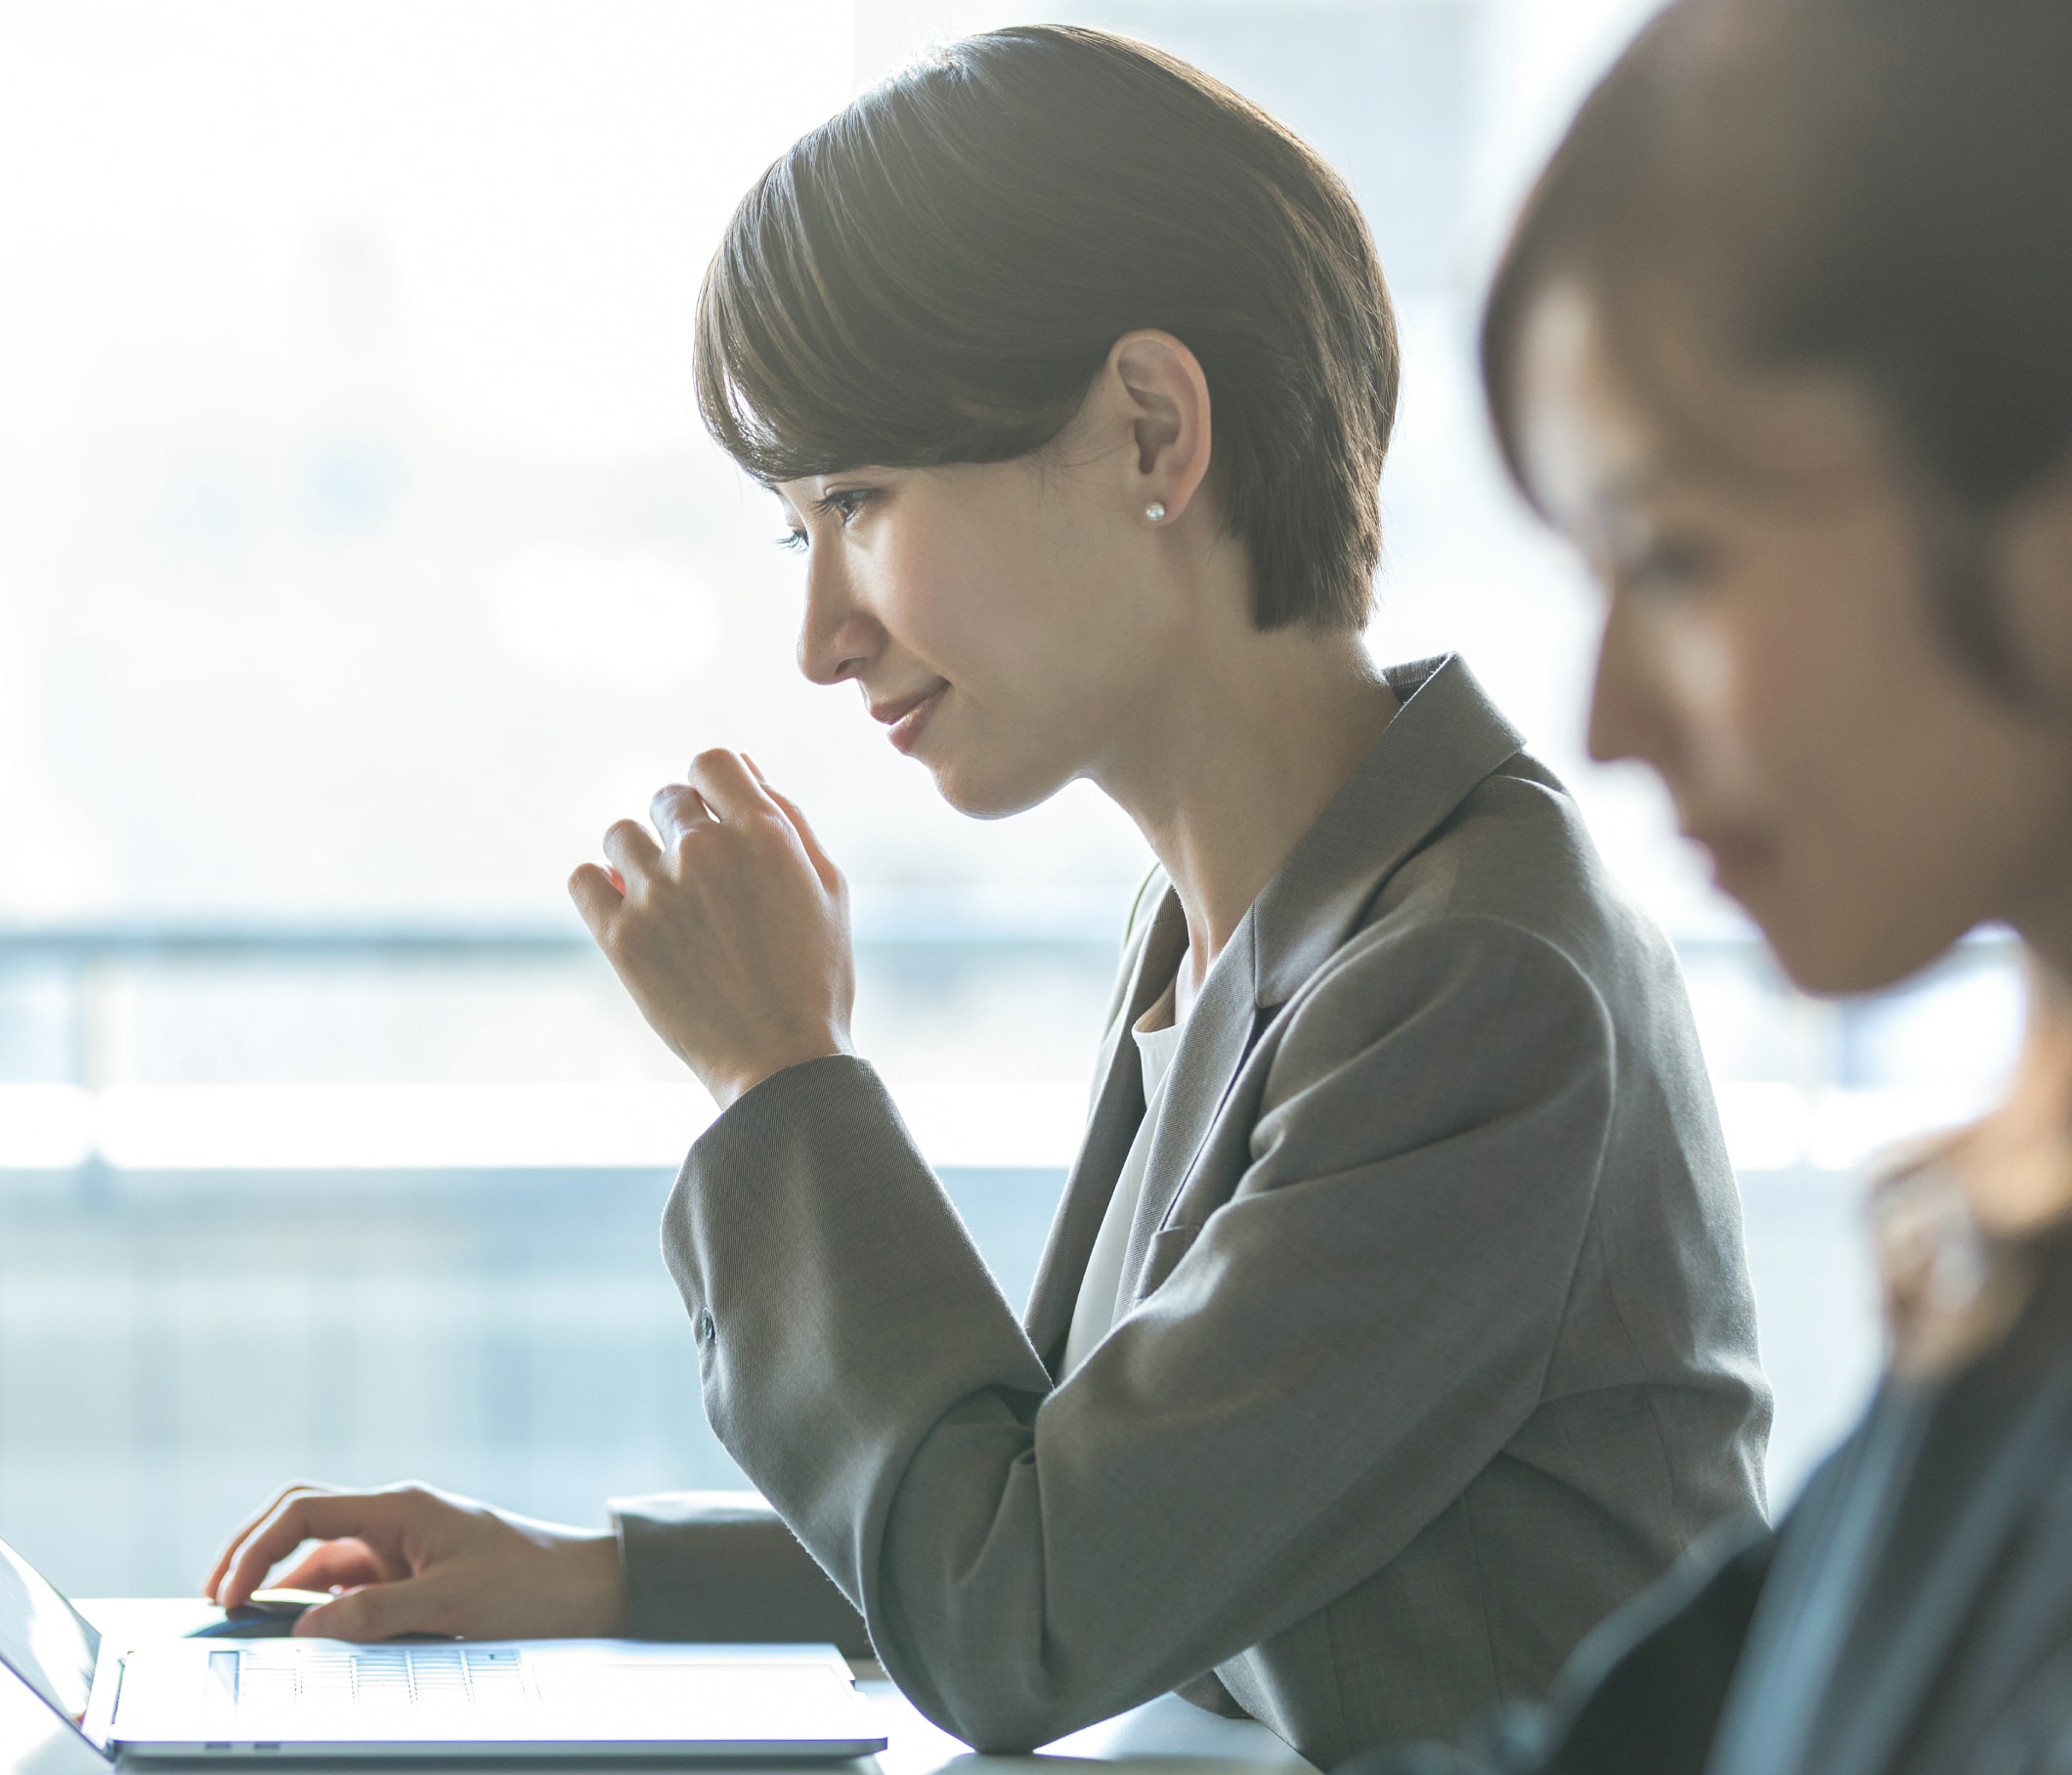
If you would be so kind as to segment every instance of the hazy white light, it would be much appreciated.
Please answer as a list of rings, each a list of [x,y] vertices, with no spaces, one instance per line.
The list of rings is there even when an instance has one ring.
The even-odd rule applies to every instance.
[[[116,1087],[93,1099],[73,1091],[69,1122],[61,1122],[55,1098],[42,1109],[42,1143],[21,1148],[47,1156],[15,1159],[13,1147],[0,1147],[0,1164],[72,1165],[87,1156],[88,1104],[95,1146],[110,1164],[134,1170],[673,1169],[713,1117],[711,1100],[694,1084],[487,1084],[203,1085]],[[1083,1084],[1044,1082],[905,1084],[891,1088],[912,1132],[932,1164],[956,1167],[1057,1167],[1069,1163],[1078,1143],[1087,1100]]]
[[[424,1170],[674,1168],[714,1116],[709,1098],[691,1083],[539,1083],[529,1084],[170,1085],[114,1087],[96,1095],[70,1085],[0,1085],[0,1170],[69,1168],[97,1153],[112,1166],[140,1170]],[[1875,1162],[1882,1151],[1978,1113],[1986,1093],[1872,1090],[1806,1092],[1785,1082],[1728,1081],[1718,1091],[1730,1158],[1738,1171],[1853,1171]],[[889,1089],[919,1147],[932,1165],[949,1168],[1063,1168],[1071,1163],[1083,1135],[1088,1092],[1080,1081],[895,1082]]]
[[[1926,1135],[1958,1126],[1985,1110],[1994,1092],[1985,1082],[1943,1089],[1851,1088],[1809,1092],[1785,1082],[1722,1081],[1716,1093],[1730,1157],[1738,1171],[1772,1171],[1803,1166],[1829,1173],[1851,1173],[1877,1164],[1883,1154]]]
[[[1985,1111],[1996,1096],[1989,1082],[1981,1082],[1941,1089],[1921,1086],[1823,1091],[1815,1098],[1809,1158],[1817,1169],[1850,1171],[1874,1162],[1888,1149],[1960,1125]]]
[[[1736,1170],[1781,1170],[1804,1161],[1811,1114],[1804,1091],[1789,1084],[1757,1081],[1723,1081],[1717,1086],[1716,1096],[1729,1155]]]
[[[122,1087],[102,1094],[97,1120],[100,1149],[111,1164],[132,1169],[347,1169],[610,1168],[675,1164],[713,1113],[709,1099],[691,1085],[361,1085],[290,1086],[229,1085]]]
[[[68,1169],[90,1157],[92,1096],[85,1089],[68,1084],[0,1084],[0,1169]]]
[[[1070,1164],[1078,1149],[1087,1117],[1087,1088],[1082,1081],[895,1083],[889,1089],[920,1148],[933,1165],[945,1167],[1062,1167]]]
[[[498,631],[506,647],[518,656],[569,671],[630,685],[661,684],[695,671],[711,655],[719,628],[712,598],[686,569],[653,555],[623,556],[556,549],[528,549],[512,557],[495,578],[494,594]]]

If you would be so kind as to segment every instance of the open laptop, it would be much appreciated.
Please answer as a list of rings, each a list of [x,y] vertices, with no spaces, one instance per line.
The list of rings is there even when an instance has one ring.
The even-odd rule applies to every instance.
[[[106,1639],[12,1548],[0,1541],[0,1661],[107,1758],[421,1758],[439,1756],[636,1758],[850,1758],[885,1748],[884,1728],[833,1646],[694,1645],[610,1640],[356,1644],[325,1639],[175,1639],[128,1649]]]

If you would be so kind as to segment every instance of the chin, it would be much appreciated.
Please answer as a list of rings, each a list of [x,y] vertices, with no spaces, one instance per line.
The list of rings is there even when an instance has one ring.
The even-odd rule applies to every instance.
[[[950,806],[969,817],[981,820],[1000,820],[1030,809],[1051,799],[1071,779],[1067,776],[1044,773],[974,769],[953,761],[930,766],[938,794]]]
[[[1898,984],[1938,960],[1964,932],[1939,931],[1932,933],[1865,922],[1838,925],[1824,919],[1795,920],[1754,911],[1775,955],[1795,986],[1815,996],[1835,997],[1879,991]]]

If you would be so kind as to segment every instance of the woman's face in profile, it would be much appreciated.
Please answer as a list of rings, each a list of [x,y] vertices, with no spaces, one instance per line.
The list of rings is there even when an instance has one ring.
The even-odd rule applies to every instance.
[[[853,679],[892,745],[928,766],[946,800],[965,812],[992,818],[1027,808],[1129,748],[1133,726],[1152,717],[1161,661],[1174,660],[1186,606],[1152,569],[1152,532],[1104,465],[1066,455],[927,469],[862,469],[784,483],[776,490],[805,561],[805,608],[799,640],[799,665],[815,683]]]
[[[1536,498],[1591,563],[1609,595],[1589,729],[1593,757],[1644,760],[1667,783],[1684,832],[1709,851],[1718,883],[1755,917],[1794,979],[1813,991],[1862,990],[1887,984],[1921,967],[1978,922],[2056,919],[2072,875],[2072,751],[2058,726],[2020,714],[1960,665],[1931,616],[1927,558],[1909,487],[1868,404],[1842,383],[1806,378],[1759,382],[1716,368],[1666,334],[1651,355],[1683,426],[1674,429],[1632,394],[1587,291],[1560,281],[1538,296],[1524,325],[1518,387],[1522,455]],[[1722,440],[1723,450],[1693,448],[1691,437]]]

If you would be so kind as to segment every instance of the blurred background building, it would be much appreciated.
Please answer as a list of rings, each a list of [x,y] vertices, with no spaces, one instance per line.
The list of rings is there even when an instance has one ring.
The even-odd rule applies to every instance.
[[[701,267],[739,192],[796,135],[931,40],[1027,16],[963,0],[799,0],[779,14],[705,0],[0,0],[0,1531],[78,1594],[189,1590],[230,1527],[284,1479],[427,1479],[541,1515],[594,1521],[608,1494],[740,1482],[701,1418],[690,1333],[656,1253],[655,1218],[680,1153],[710,1112],[597,963],[562,892],[567,871],[705,744],[744,745],[805,804],[856,885],[862,978],[857,1023],[1011,1295],[1019,1300],[1074,1143],[1124,906],[1148,858],[1128,823],[1083,787],[1017,820],[982,826],[951,815],[846,694],[809,688],[791,666],[799,566],[775,548],[778,513],[697,431],[688,319]],[[1374,650],[1400,660],[1456,647],[1583,799],[1614,867],[1680,941],[1741,1176],[1779,1417],[1771,1478],[1781,1500],[1858,1406],[1878,1354],[1855,1208],[1866,1156],[1983,1102],[2011,1057],[2021,1001],[2007,943],[1987,935],[1903,992],[1843,1008],[1794,997],[1680,845],[1652,784],[1579,756],[1595,599],[1501,482],[1472,363],[1478,291],[1511,207],[1574,103],[1644,10],[1629,0],[1131,0],[1042,11],[1153,38],[1280,113],[1346,171],[1368,210],[1400,302],[1407,355]]]

